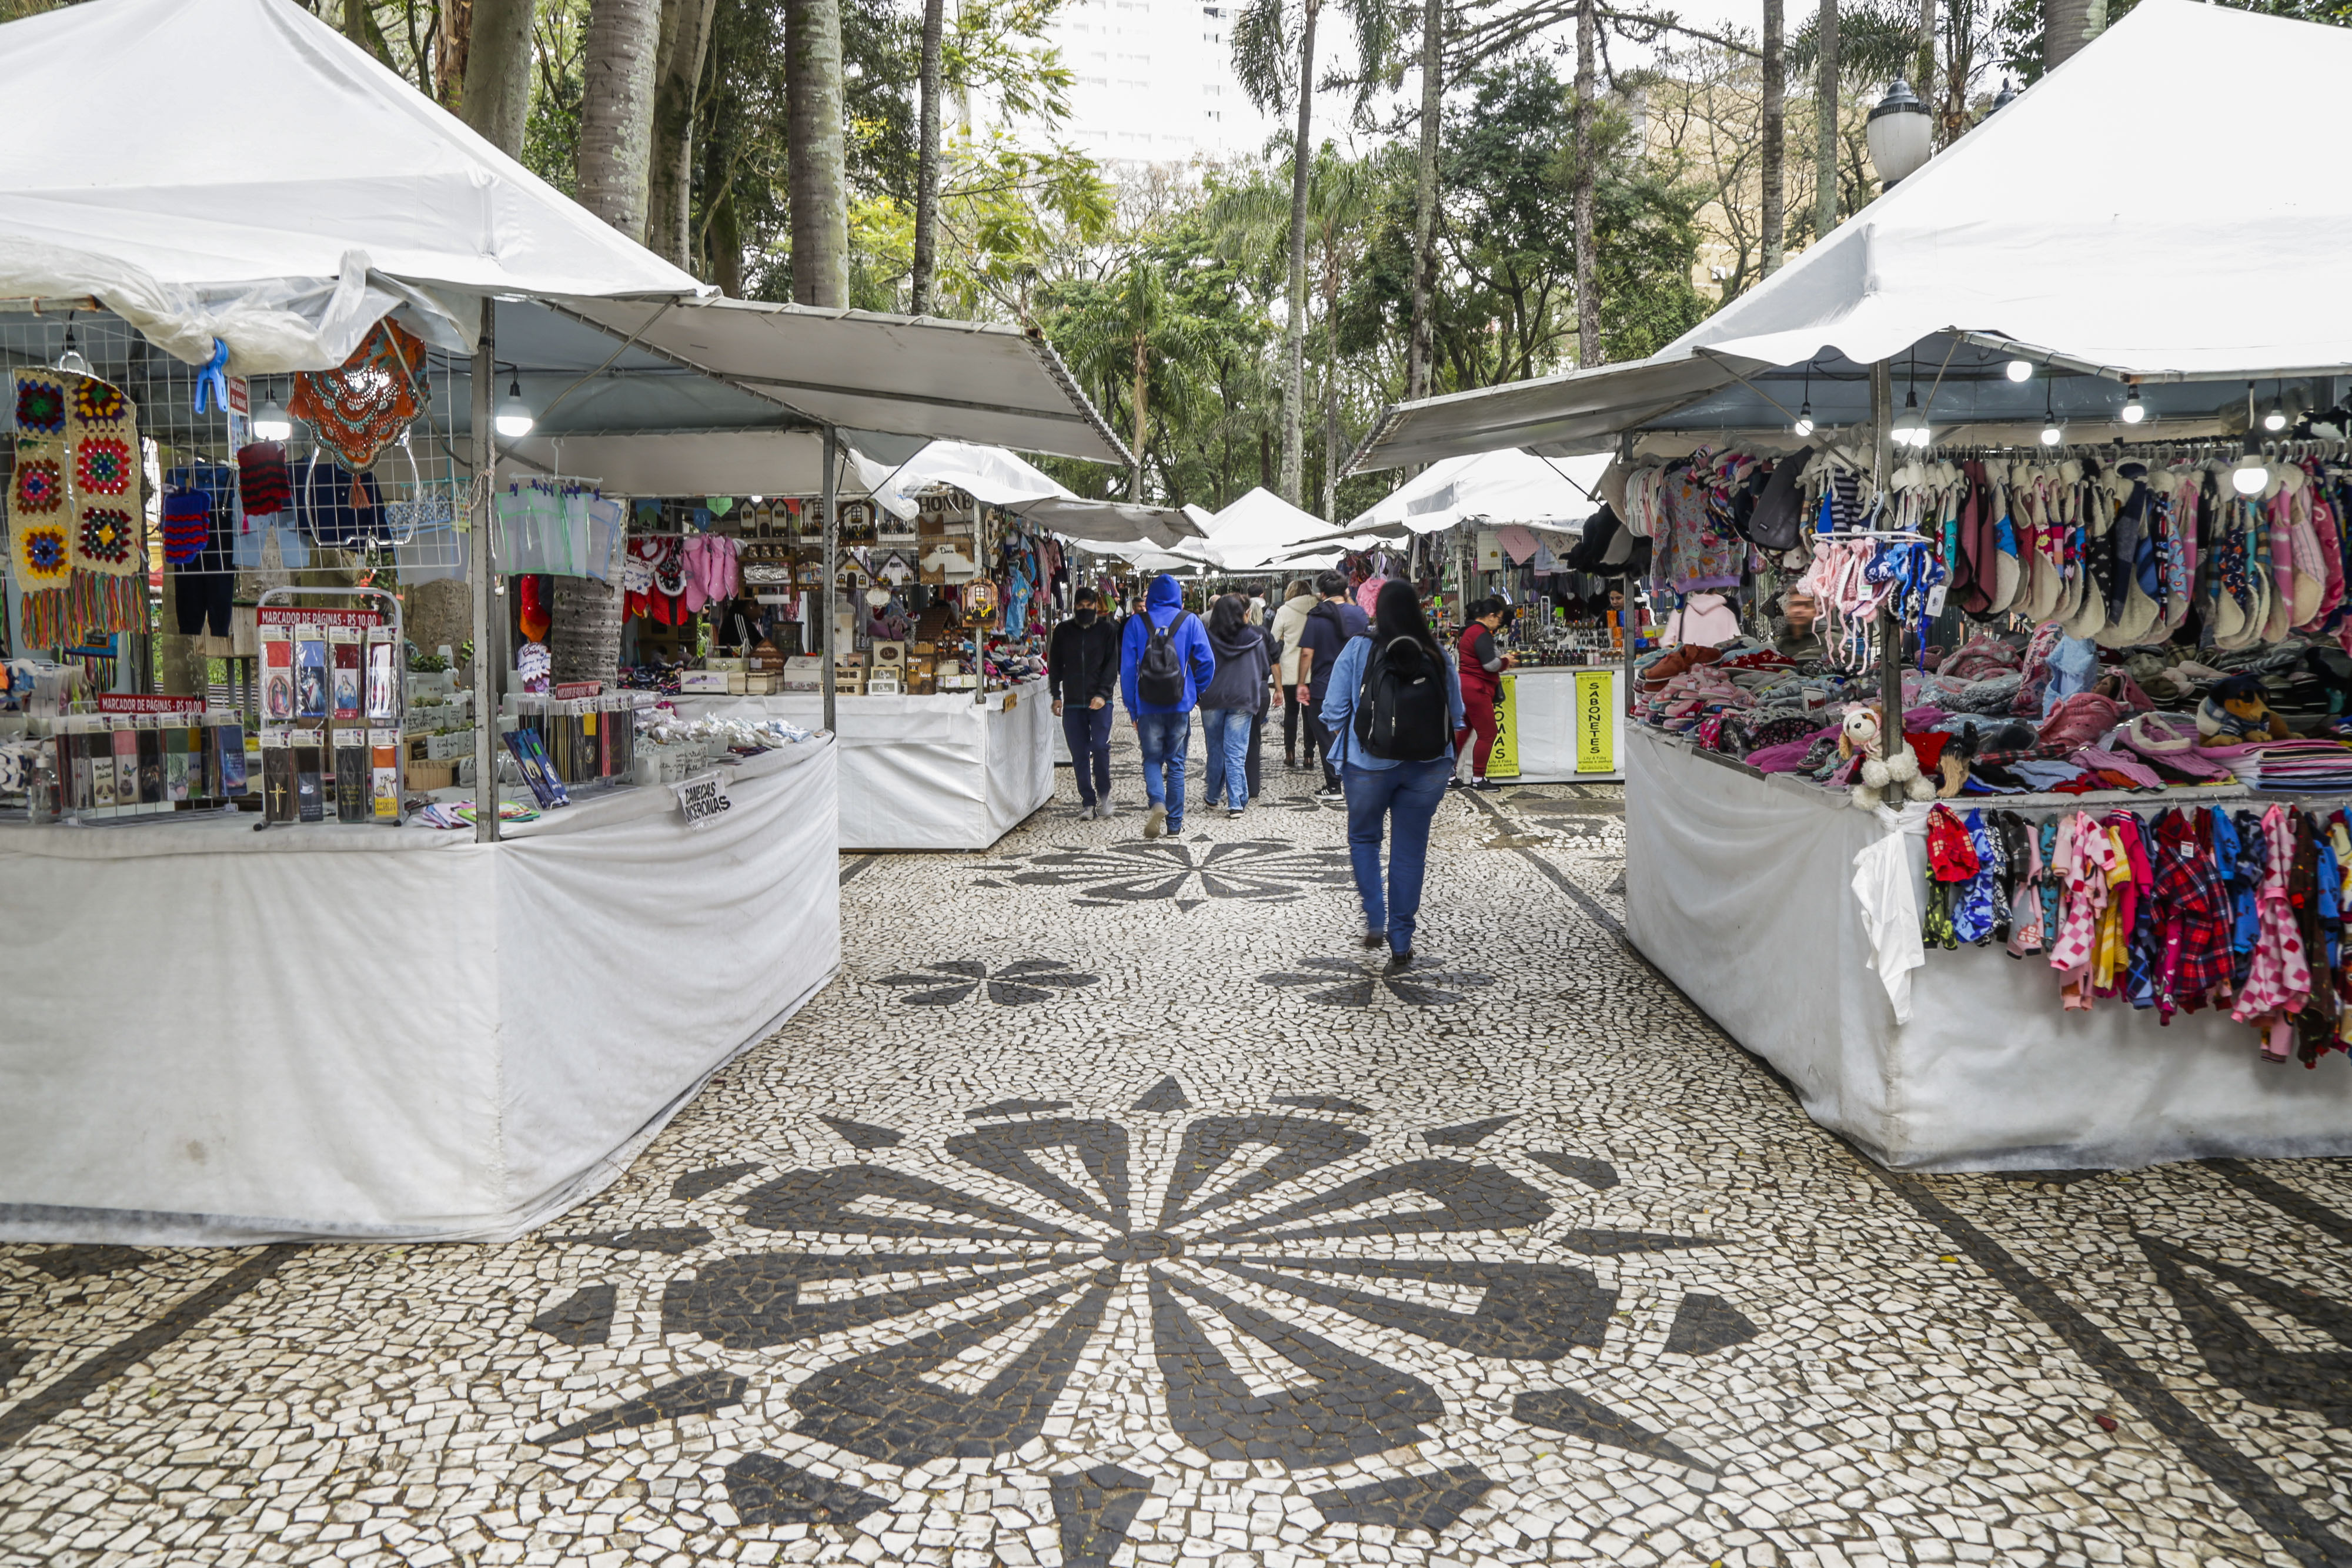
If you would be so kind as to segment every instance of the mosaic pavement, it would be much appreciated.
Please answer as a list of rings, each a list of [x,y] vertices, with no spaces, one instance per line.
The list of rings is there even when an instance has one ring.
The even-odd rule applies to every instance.
[[[1144,844],[1139,815],[1080,822],[1065,797],[987,854],[845,858],[845,971],[787,1030],[727,1070],[612,1189],[533,1239],[500,1247],[0,1248],[0,1563],[888,1563],[1213,1568],[1320,1563],[2063,1564],[2352,1564],[2352,1174],[2333,1162],[1912,1178],[1876,1171],[1825,1134],[1621,944],[1622,806],[1601,786],[1450,798],[1440,816],[1418,966],[1389,976],[1356,946],[1339,813],[1276,765],[1262,806],[1235,822],[1198,810],[1182,841]]]

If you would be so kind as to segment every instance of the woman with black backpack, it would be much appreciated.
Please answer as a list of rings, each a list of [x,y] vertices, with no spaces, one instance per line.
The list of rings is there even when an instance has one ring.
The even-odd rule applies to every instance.
[[[1341,770],[1348,810],[1350,866],[1365,915],[1364,946],[1389,947],[1391,971],[1410,964],[1424,878],[1430,827],[1454,771],[1454,736],[1465,724],[1460,685],[1428,625],[1417,595],[1408,581],[1391,580],[1380,589],[1369,634],[1350,640],[1339,656],[1320,713]],[[1380,857],[1384,833],[1389,841],[1389,864],[1384,885]]]

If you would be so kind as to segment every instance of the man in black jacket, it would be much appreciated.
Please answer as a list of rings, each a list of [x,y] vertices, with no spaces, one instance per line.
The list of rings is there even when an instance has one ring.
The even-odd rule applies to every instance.
[[[1061,717],[1076,771],[1083,818],[1110,819],[1116,811],[1110,797],[1109,737],[1113,711],[1109,704],[1121,671],[1118,632],[1099,614],[1099,599],[1094,589],[1079,588],[1075,598],[1075,613],[1055,628],[1048,649],[1047,677],[1055,715]]]

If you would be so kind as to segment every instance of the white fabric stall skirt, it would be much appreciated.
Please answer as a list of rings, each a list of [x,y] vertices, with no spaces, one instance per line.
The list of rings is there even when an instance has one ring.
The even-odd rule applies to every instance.
[[[987,848],[1051,800],[1054,791],[1055,737],[1060,732],[1043,678],[975,702],[970,693],[925,695],[836,697],[836,717],[841,748],[840,848],[849,852],[892,850],[975,850]],[[822,723],[822,696],[798,693],[767,696],[679,697],[675,704],[681,717],[779,717],[813,729]]]
[[[772,1033],[836,972],[841,946],[835,839],[836,747],[823,739],[751,758],[730,773],[730,810],[689,832],[669,789],[630,789],[585,800],[478,845],[469,832],[319,824],[252,831],[253,818],[0,831],[0,892],[11,931],[0,964],[0,1239],[238,1245],[274,1239],[509,1239],[601,1191],[721,1065]]]
[[[1885,831],[1875,815],[1853,810],[1842,795],[1724,766],[1638,726],[1628,728],[1626,912],[1632,943],[1741,1046],[1765,1059],[1792,1084],[1809,1114],[1887,1166],[1927,1171],[2109,1168],[2209,1156],[2272,1157],[2352,1153],[2352,1061],[2333,1052],[2313,1070],[2260,1061],[2252,1030],[2209,1009],[2160,1025],[2155,1013],[2101,999],[2091,1012],[2062,1013],[2056,977],[2043,956],[2013,959],[1997,946],[1930,951],[1914,976],[1912,1021],[1900,1025],[1870,956],[1853,882],[1854,856]]]

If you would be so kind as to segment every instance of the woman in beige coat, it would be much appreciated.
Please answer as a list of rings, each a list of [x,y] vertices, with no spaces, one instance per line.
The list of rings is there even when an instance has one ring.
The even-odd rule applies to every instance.
[[[1306,617],[1318,601],[1307,579],[1296,579],[1288,585],[1282,606],[1276,612],[1270,632],[1280,649],[1279,666],[1280,686],[1285,712],[1284,733],[1286,768],[1297,770],[1301,765],[1297,752],[1302,709],[1296,697],[1298,682],[1298,653]],[[1314,730],[1309,726],[1307,740],[1308,757],[1306,766],[1316,767]]]

